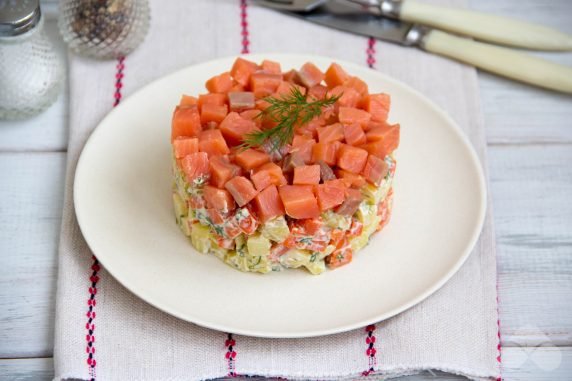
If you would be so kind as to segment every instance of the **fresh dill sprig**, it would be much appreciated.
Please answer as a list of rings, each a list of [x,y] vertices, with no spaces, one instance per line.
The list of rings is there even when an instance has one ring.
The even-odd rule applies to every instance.
[[[268,97],[263,99],[271,105],[269,106],[256,117],[267,118],[277,123],[273,128],[266,130],[259,131],[245,135],[244,142],[242,146],[243,149],[262,146],[268,144],[268,148],[270,152],[277,151],[282,147],[292,141],[296,128],[305,124],[321,114],[323,108],[332,105],[340,98],[342,94],[331,96],[326,95],[324,99],[318,100],[308,101],[307,96],[302,93],[297,87],[293,86],[289,95],[284,95],[278,98],[274,97]]]

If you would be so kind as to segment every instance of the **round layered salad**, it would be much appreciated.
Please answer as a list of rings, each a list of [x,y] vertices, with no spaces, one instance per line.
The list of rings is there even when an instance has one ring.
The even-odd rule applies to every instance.
[[[171,139],[173,156],[173,198],[177,224],[199,253],[214,255],[227,264],[241,271],[265,273],[300,267],[315,275],[348,264],[359,250],[367,245],[372,235],[387,225],[392,207],[392,183],[396,166],[394,151],[399,145],[400,126],[387,122],[390,106],[390,95],[383,93],[370,93],[365,82],[333,62],[325,72],[309,61],[299,69],[283,72],[280,63],[266,60],[258,64],[239,57],[230,70],[207,80],[205,93],[197,96],[183,95],[173,114]]]

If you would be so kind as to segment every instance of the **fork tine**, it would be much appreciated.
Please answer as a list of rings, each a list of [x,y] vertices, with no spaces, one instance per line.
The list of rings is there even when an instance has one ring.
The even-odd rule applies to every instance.
[[[277,10],[297,12],[308,12],[319,6],[329,0],[255,0],[255,2],[262,6],[273,9]]]

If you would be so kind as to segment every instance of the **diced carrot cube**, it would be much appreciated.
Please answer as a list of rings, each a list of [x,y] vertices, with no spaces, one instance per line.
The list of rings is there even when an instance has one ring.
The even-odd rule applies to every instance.
[[[216,93],[211,93],[207,94],[203,94],[199,95],[198,102],[198,106],[201,111],[204,104],[212,104],[221,106],[226,104],[227,99],[227,95],[226,94]]]
[[[221,123],[219,127],[220,130],[229,145],[234,146],[242,143],[245,135],[259,131],[260,131],[252,120],[248,120],[240,117],[238,113],[234,112],[230,112]]]
[[[342,85],[349,79],[349,75],[345,71],[340,65],[336,63],[332,63],[328,68],[325,74],[325,78],[324,79],[329,89]]]
[[[304,219],[300,221],[298,221],[298,224],[302,227],[304,234],[311,235],[315,235],[324,224],[323,220],[319,218],[312,218],[310,219]]]
[[[333,252],[325,258],[326,265],[330,268],[337,268],[342,266],[352,261],[353,255],[353,250],[350,245],[348,239],[344,237],[345,238],[341,241]]]
[[[274,61],[268,60],[263,60],[261,66],[263,71],[267,73],[278,74],[282,75],[281,74],[281,67],[280,63]]]
[[[300,69],[297,73],[297,79],[300,83],[308,88],[310,88],[321,83],[325,76],[323,72],[316,66],[310,62],[306,62]]]
[[[254,108],[255,104],[255,97],[254,93],[250,92],[246,92],[242,91],[243,92],[228,92],[228,96],[230,108],[231,111],[239,111]]]
[[[231,194],[237,203],[241,207],[245,205],[253,199],[258,193],[255,189],[251,181],[245,177],[241,176],[237,176],[226,182],[225,187]]]
[[[235,158],[235,162],[243,168],[244,170],[249,171],[254,169],[266,163],[270,162],[270,158],[269,155],[263,152],[252,149],[246,149],[236,154]]]
[[[181,97],[181,99],[179,105],[182,106],[190,106],[197,105],[198,101],[198,97],[197,99],[196,97],[183,94]]]
[[[216,129],[202,131],[199,137],[199,151],[207,153],[209,157],[214,156],[221,155],[225,155],[230,152],[225,140],[220,130]]]
[[[388,116],[390,108],[390,96],[387,94],[382,93],[378,94],[371,94],[364,97],[362,102],[363,104],[363,108],[371,114],[371,120],[375,122],[385,122]]]
[[[225,183],[229,180],[235,176],[239,175],[241,171],[240,167],[231,163],[226,156],[214,156],[209,158],[209,162],[211,175],[210,183],[214,185],[219,188],[224,187]]]
[[[309,101],[319,100],[323,100],[325,97],[328,91],[327,87],[320,84],[319,84],[309,88],[308,93],[308,97]]]
[[[337,163],[338,167],[345,170],[356,173],[361,173],[364,167],[368,157],[368,152],[364,149],[345,144],[342,144],[338,151],[337,158],[338,156]]]
[[[321,143],[326,143],[336,141],[342,141],[344,138],[344,128],[341,123],[336,123],[331,125],[323,127],[317,127],[318,141]]]
[[[316,143],[315,140],[306,136],[299,135],[295,135],[292,142],[292,147],[291,152],[297,152],[302,159],[305,163],[310,163],[312,156],[312,151],[313,147]]]
[[[281,199],[279,195],[277,187],[274,185],[270,185],[258,194],[254,199],[254,204],[255,210],[259,218],[263,223],[273,218],[284,215],[285,213],[284,207]]]
[[[344,135],[346,143],[355,146],[361,145],[367,143],[366,135],[360,125],[356,123],[344,126]]]
[[[387,155],[394,151],[399,146],[400,136],[400,124],[390,125],[386,124],[370,129],[366,134],[368,143],[362,146],[365,149],[371,154],[383,159]]]
[[[218,123],[222,122],[228,113],[228,107],[226,104],[221,106],[213,104],[203,104],[201,111],[201,123],[205,124],[212,121]]]
[[[367,125],[371,118],[371,115],[366,111],[360,109],[347,107],[340,107],[338,115],[339,120],[342,124],[347,125],[355,123],[358,123],[363,126]]]
[[[280,167],[276,164],[272,162],[269,162],[258,167],[251,176],[251,180],[254,184],[257,190],[261,191],[270,185],[277,185],[275,186],[285,185],[287,182]]]
[[[233,85],[233,81],[229,72],[225,72],[217,76],[212,77],[207,81],[205,85],[207,89],[210,93],[226,93],[231,89]]]
[[[251,75],[250,80],[250,88],[253,92],[256,98],[263,98],[269,96],[275,92],[282,81],[282,77],[281,74],[275,74],[260,72],[256,72]]]
[[[319,142],[312,146],[312,162],[317,163],[321,160],[325,162],[326,164],[331,165],[336,165],[336,156],[337,146],[335,142],[327,143],[323,143]]]
[[[177,106],[173,114],[172,123],[172,128],[171,141],[180,136],[193,137],[198,136],[202,129],[199,111],[196,106]]]
[[[312,218],[317,218],[320,213],[316,197],[314,195],[312,185],[285,185],[278,188],[280,197],[282,201],[287,215],[293,218],[299,219]]]
[[[181,165],[182,169],[186,176],[187,181],[191,183],[195,180],[201,177],[207,177],[209,174],[209,166],[208,155],[203,152],[198,152],[185,156],[181,161]]]
[[[309,185],[318,184],[320,181],[320,166],[316,164],[317,165],[307,165],[301,166],[294,168],[293,184],[298,185]]]
[[[189,154],[198,152],[199,148],[198,139],[195,137],[189,138],[191,137],[185,137],[179,136],[173,140],[173,148],[176,159],[181,159]]]
[[[221,189],[207,185],[203,189],[203,194],[208,208],[212,208],[218,211],[227,212],[235,209],[235,203],[234,199],[230,193],[225,189]]]
[[[358,174],[340,169],[336,169],[335,172],[337,177],[344,182],[344,184],[348,187],[360,188],[365,185],[366,181],[363,176]]]
[[[336,103],[340,107],[349,107],[356,108],[362,97],[354,88],[342,86],[337,86],[330,90],[329,95],[332,96],[340,96]]]
[[[362,96],[364,96],[368,94],[368,86],[364,81],[357,77],[353,76],[344,82],[344,86],[353,88],[359,92]]]
[[[307,91],[308,90],[304,87],[294,83],[286,81],[282,81],[276,90],[275,94],[279,96],[284,95],[290,95],[292,92],[293,88],[294,88],[298,89],[301,93],[305,95]]]
[[[337,179],[327,181],[323,184],[316,185],[316,192],[319,206],[321,211],[325,211],[334,207],[342,204],[345,198],[346,186],[342,180]]]
[[[367,181],[377,186],[381,183],[382,179],[387,175],[388,171],[388,166],[386,162],[382,159],[370,154],[366,163],[363,170],[363,175]]]
[[[247,86],[250,80],[250,76],[258,69],[258,65],[255,63],[239,57],[236,60],[233,65],[230,73],[234,80],[243,86]]]

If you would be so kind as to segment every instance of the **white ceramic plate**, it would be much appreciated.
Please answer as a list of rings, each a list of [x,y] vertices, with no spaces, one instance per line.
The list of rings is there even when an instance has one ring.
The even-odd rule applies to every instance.
[[[346,331],[388,318],[418,303],[442,286],[459,268],[468,256],[480,233],[484,218],[486,201],[484,179],[477,156],[454,122],[423,96],[405,85],[378,72],[354,64],[338,61],[351,73],[368,82],[371,92],[387,91],[393,97],[390,121],[401,123],[401,144],[397,152],[397,168],[393,216],[387,227],[373,237],[369,245],[355,255],[351,264],[316,277],[298,269],[264,275],[238,272],[213,256],[198,254],[177,227],[171,202],[170,129],[172,111],[182,93],[193,94],[203,93],[205,80],[230,68],[234,58],[226,58],[189,67],[153,82],[125,100],[104,119],[91,136],[80,157],[75,178],[74,196],[77,218],[87,243],[104,266],[119,282],[144,300],[167,313],[209,328],[240,334],[264,337],[309,337]],[[267,58],[281,62],[283,68],[300,67],[305,61],[312,61],[324,70],[334,59],[312,56],[270,54],[249,56],[255,62]]]

